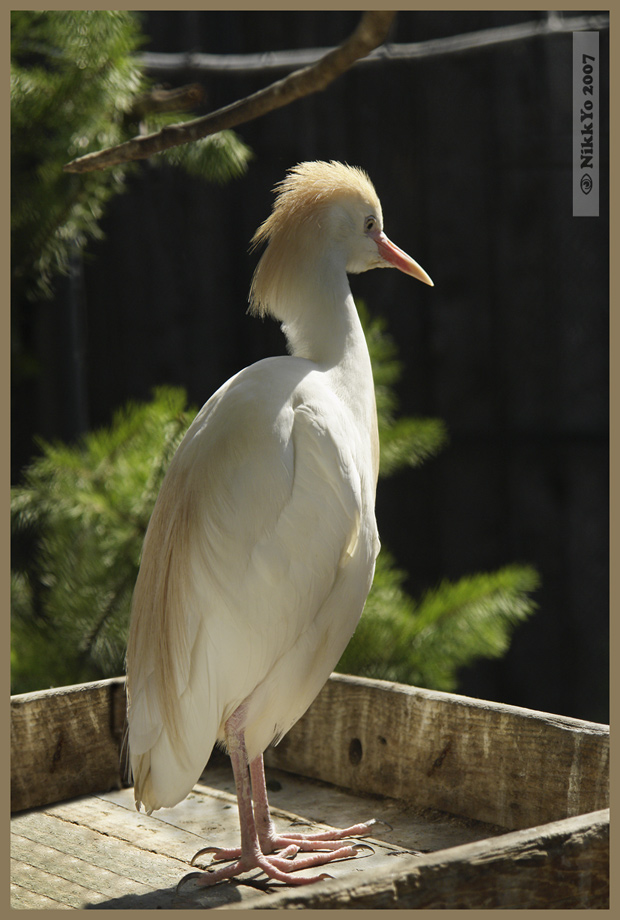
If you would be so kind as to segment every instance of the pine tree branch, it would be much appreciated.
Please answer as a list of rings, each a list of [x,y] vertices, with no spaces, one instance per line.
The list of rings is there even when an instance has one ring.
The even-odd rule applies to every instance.
[[[125,162],[146,158],[169,148],[198,140],[212,134],[258,118],[271,111],[289,104],[302,97],[322,90],[350,67],[356,61],[384,42],[395,13],[383,11],[369,11],[364,13],[358,26],[346,41],[328,53],[315,64],[301,69],[257,92],[205,116],[185,123],[167,126],[156,133],[135,138],[125,143],[77,158],[64,166],[64,171],[76,173],[102,169]]]

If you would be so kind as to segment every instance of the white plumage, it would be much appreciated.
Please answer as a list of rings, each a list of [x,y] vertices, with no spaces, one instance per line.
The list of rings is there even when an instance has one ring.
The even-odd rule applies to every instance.
[[[238,791],[242,841],[240,850],[216,851],[216,858],[238,858],[234,866],[196,875],[206,885],[259,865],[273,878],[299,884],[314,880],[289,876],[291,871],[355,852],[336,843],[346,831],[312,839],[294,835],[278,838],[268,816],[261,752],[288,731],[311,703],[335,666],[356,626],[371,585],[379,545],[374,510],[379,452],[373,380],[368,352],[346,274],[391,265],[432,284],[421,268],[384,237],[380,203],[366,173],[339,163],[312,162],[295,166],[280,185],[273,211],[254,237],[254,243],[269,242],[252,280],[251,309],[281,321],[291,355],[263,360],[237,373],[212,396],[192,423],[167,472],[148,528],[133,603],[127,658],[129,742],[137,806],[149,811],[181,802],[197,781],[217,740],[228,746]],[[290,860],[299,849],[318,850],[324,851]],[[254,788],[254,812],[249,794],[248,765]],[[366,825],[346,830],[360,835]]]

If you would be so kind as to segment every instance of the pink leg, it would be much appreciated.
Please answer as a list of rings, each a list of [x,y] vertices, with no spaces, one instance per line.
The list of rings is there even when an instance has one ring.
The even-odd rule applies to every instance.
[[[206,848],[198,852],[192,861],[205,852],[213,852],[215,859],[236,859],[232,865],[209,871],[190,873],[181,880],[194,879],[199,886],[210,886],[256,868],[260,869],[270,878],[292,885],[303,885],[329,877],[324,874],[310,877],[293,877],[289,874],[297,870],[326,864],[332,860],[355,855],[357,851],[353,846],[340,847],[330,852],[317,853],[292,860],[288,858],[297,854],[301,846],[296,842],[286,840],[284,851],[279,856],[267,855],[261,848],[252,805],[252,797],[243,729],[244,710],[240,707],[226,723],[226,736],[234,774],[238,801],[241,836],[241,848],[232,850]],[[261,755],[260,760],[260,772],[262,780],[264,804],[268,815],[267,799]],[[260,808],[262,824],[265,820]],[[276,843],[277,849],[282,845]]]
[[[286,831],[282,834],[277,833],[270,814],[267,796],[263,757],[261,755],[250,763],[250,770],[254,802],[254,812],[258,835],[263,852],[268,854],[295,844],[301,850],[337,850],[342,848],[339,842],[344,838],[366,836],[375,822],[374,819],[368,822],[354,825],[344,829],[334,829],[312,834],[303,834]]]

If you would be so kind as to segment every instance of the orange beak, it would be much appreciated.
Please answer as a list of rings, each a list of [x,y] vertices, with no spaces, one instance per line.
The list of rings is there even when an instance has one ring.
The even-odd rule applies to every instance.
[[[430,277],[416,261],[389,240],[385,234],[380,230],[370,234],[375,241],[380,254],[383,260],[390,265],[426,284],[434,286],[433,282]]]

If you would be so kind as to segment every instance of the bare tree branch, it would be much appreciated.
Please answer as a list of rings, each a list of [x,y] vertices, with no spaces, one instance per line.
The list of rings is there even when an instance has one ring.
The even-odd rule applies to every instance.
[[[204,87],[197,82],[189,85],[173,89],[155,88],[149,92],[141,95],[134,101],[132,108],[126,116],[130,119],[139,120],[152,113],[164,113],[177,112],[192,108],[204,101],[206,93]]]
[[[550,11],[546,18],[412,43],[383,44],[356,62],[356,66],[368,66],[412,60],[427,60],[435,57],[463,53],[496,47],[508,43],[576,31],[598,31],[609,29],[609,15],[593,14],[570,16]],[[144,52],[138,55],[138,59],[148,73],[160,79],[179,73],[191,73],[201,78],[205,74],[223,74],[246,75],[251,73],[286,72],[314,64],[332,49],[324,47],[242,54],[215,54],[196,52],[173,53],[157,52]]]
[[[117,146],[83,156],[65,165],[64,171],[77,173],[103,169],[120,163],[146,158],[169,148],[194,141],[220,131],[260,117],[268,112],[289,104],[299,98],[322,90],[350,67],[358,59],[366,55],[385,40],[395,13],[382,11],[365,12],[357,28],[344,43],[328,53],[316,63],[295,72],[260,91],[205,116],[185,123],[167,126],[156,133],[138,137]]]

